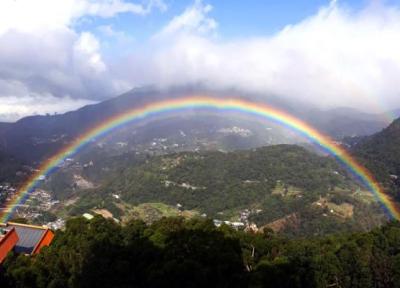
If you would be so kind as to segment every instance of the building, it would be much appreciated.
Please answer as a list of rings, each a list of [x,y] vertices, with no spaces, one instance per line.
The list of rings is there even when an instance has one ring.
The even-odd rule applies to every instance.
[[[2,263],[10,251],[12,251],[19,239],[17,234],[15,228],[7,229],[0,228],[0,263]]]
[[[46,227],[29,225],[17,223],[9,222],[4,224],[0,224],[0,264],[11,250],[15,251],[17,253],[21,253],[27,255],[34,255],[39,253],[42,247],[50,245],[54,237],[54,233]]]

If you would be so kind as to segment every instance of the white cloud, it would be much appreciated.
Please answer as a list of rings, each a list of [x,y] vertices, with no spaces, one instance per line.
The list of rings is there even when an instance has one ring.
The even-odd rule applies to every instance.
[[[187,8],[182,14],[175,17],[165,26],[157,36],[168,37],[172,35],[181,34],[181,33],[190,34],[196,33],[197,34],[206,34],[210,32],[215,31],[218,25],[216,20],[207,16],[208,13],[212,10],[212,6],[208,4],[204,4],[201,0],[195,0],[195,3]]]
[[[157,36],[168,34],[168,37],[156,37],[144,55],[132,55],[132,65],[142,73],[132,73],[131,82],[156,83],[163,86],[202,82],[213,87],[233,87],[246,91],[277,95],[290,98],[296,101],[310,101],[329,106],[336,105],[353,106],[372,109],[379,103],[388,103],[387,107],[400,106],[400,89],[398,83],[400,76],[400,9],[381,5],[371,6],[357,12],[346,9],[334,1],[327,7],[323,8],[316,14],[299,23],[286,27],[274,35],[223,41],[214,37],[214,26],[206,23],[217,23],[209,15],[211,7],[197,0],[194,5],[190,7],[181,15],[174,18]],[[205,30],[212,33],[198,33]]]
[[[117,14],[124,13],[130,13],[134,14],[145,15],[151,12],[155,7],[164,12],[167,8],[166,4],[160,0],[152,0],[148,1],[147,5],[137,4],[121,0],[104,0],[100,1],[98,0],[94,1],[82,0],[76,0],[75,6],[76,4],[80,8],[75,11],[75,16],[79,17],[85,15],[97,16],[105,18],[113,17]]]
[[[352,106],[360,108],[373,109],[378,105],[385,104],[392,109],[400,106],[400,52],[400,11],[398,7],[392,7],[377,3],[360,11],[350,11],[334,1],[314,15],[298,23],[286,27],[273,35],[226,40],[219,38],[218,21],[212,17],[212,6],[202,1],[197,0],[180,14],[175,17],[146,42],[142,44],[135,43],[135,48],[128,58],[116,63],[116,53],[102,54],[105,45],[126,47],[135,41],[123,31],[117,31],[108,23],[97,29],[103,34],[102,43],[91,31],[76,32],[74,24],[88,17],[112,17],[121,13],[144,15],[155,9],[166,10],[164,1],[151,0],[138,4],[121,0],[2,0],[0,4],[0,99],[21,99],[21,105],[14,114],[22,115],[41,110],[34,105],[41,96],[56,106],[54,99],[65,99],[59,103],[70,108],[74,99],[81,103],[100,100],[118,94],[131,87],[149,84],[155,84],[162,87],[198,83],[202,83],[214,88],[234,88],[247,92],[281,96],[296,101],[309,101],[328,106]],[[4,100],[0,105],[0,114],[5,111]],[[33,107],[25,110],[20,107]]]
[[[137,4],[122,0],[1,0],[0,5],[0,116],[7,112],[7,119],[28,115],[34,112],[54,112],[58,104],[58,111],[65,111],[67,107],[76,107],[73,102],[80,105],[115,95],[124,91],[129,87],[123,80],[114,78],[108,64],[104,60],[101,54],[101,44],[94,34],[86,31],[76,33],[75,24],[89,17],[111,18],[121,13],[129,13],[139,15],[146,15],[156,8],[163,11],[167,8],[162,0],[150,0]],[[49,100],[49,105],[39,99]],[[52,100],[60,98],[58,102]]]
[[[0,81],[8,83],[21,83],[29,93],[38,94],[50,93],[55,97],[63,97],[100,99],[120,91],[115,89],[109,69],[103,61],[100,53],[98,40],[88,32],[76,33],[68,29],[63,29],[54,31],[46,31],[41,35],[18,32],[8,32],[0,36]],[[0,85],[0,97],[10,95],[10,88],[7,95],[3,89],[4,85]]]
[[[101,73],[106,71],[106,66],[102,60],[99,50],[100,50],[100,45],[98,41],[94,35],[88,32],[83,32],[79,37],[74,46],[74,53],[77,57],[81,57],[83,59],[80,59],[83,65],[87,65],[87,69],[96,73]]]
[[[148,0],[145,5],[129,2],[122,0],[28,0],[2,0],[0,3],[0,34],[10,30],[29,32],[35,31],[37,33],[43,30],[59,29],[72,24],[74,20],[87,16],[110,18],[122,13],[130,13],[140,15],[144,15],[149,14],[154,8],[164,11],[168,8],[162,0]]]
[[[37,95],[33,94],[27,95],[17,96],[3,97],[1,98],[0,113],[0,121],[7,121],[5,122],[15,121],[24,116],[37,114],[42,115],[49,113],[50,114],[67,112],[95,102],[90,100],[82,99],[74,99],[67,97],[60,98],[51,96],[50,94],[44,95],[45,94]]]

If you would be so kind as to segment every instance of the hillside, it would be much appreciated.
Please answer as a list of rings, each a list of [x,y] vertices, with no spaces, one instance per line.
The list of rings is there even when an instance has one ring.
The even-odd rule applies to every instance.
[[[149,218],[148,213],[155,215],[153,220],[163,216],[169,216],[181,213],[191,216],[202,215],[218,220],[241,221],[246,224],[255,223],[260,227],[266,226],[289,234],[324,234],[339,230],[359,230],[368,229],[385,221],[379,206],[370,193],[357,185],[336,162],[329,158],[316,155],[298,146],[286,145],[278,145],[256,149],[225,153],[221,152],[187,152],[151,157],[136,155],[124,163],[113,160],[105,161],[102,166],[98,163],[84,169],[77,169],[75,164],[66,168],[51,177],[43,187],[64,204],[53,209],[53,213],[60,215],[80,215],[87,212],[107,210],[115,217],[125,221],[134,218]],[[161,203],[166,206],[141,205],[146,203]],[[101,176],[99,171],[103,171],[107,166],[107,175]]]
[[[393,195],[399,199],[400,199],[400,134],[400,118],[393,122],[390,126],[380,132],[369,137],[365,137],[359,140],[352,148],[355,155],[357,155],[365,165],[379,180],[385,184]]]
[[[0,152],[0,185],[4,182],[12,183],[16,181],[18,177],[16,175],[18,171],[22,172],[23,168],[23,162],[22,162],[15,158],[17,157],[13,157],[1,151]]]
[[[317,110],[308,111],[308,115],[304,117],[306,121],[322,132],[336,139],[340,139],[351,136],[367,136],[375,133],[381,130],[387,126],[387,123],[384,116],[377,114],[365,113],[353,108],[335,108],[329,110],[323,111],[316,109]]]

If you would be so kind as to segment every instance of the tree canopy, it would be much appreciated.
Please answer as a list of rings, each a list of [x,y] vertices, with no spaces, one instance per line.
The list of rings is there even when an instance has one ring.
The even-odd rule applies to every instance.
[[[227,226],[215,227],[211,221],[206,219],[185,220],[181,218],[164,218],[150,225],[137,220],[122,226],[110,220],[97,216],[90,221],[82,218],[75,218],[68,221],[65,231],[57,231],[53,244],[34,257],[27,257],[23,255],[10,255],[0,269],[0,287],[176,287],[384,287],[400,287],[400,223],[394,222],[366,233],[345,234],[299,239],[290,239],[275,234],[268,230],[256,234],[233,230]]]

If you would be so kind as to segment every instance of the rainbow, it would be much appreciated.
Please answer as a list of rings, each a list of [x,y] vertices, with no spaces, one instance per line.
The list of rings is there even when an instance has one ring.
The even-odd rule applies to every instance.
[[[260,117],[280,124],[289,128],[318,145],[334,157],[340,162],[369,189],[381,204],[385,211],[391,218],[400,219],[400,211],[393,201],[385,194],[380,186],[368,170],[361,165],[345,150],[328,137],[322,134],[312,127],[304,122],[282,111],[264,104],[250,102],[246,100],[234,99],[224,99],[205,96],[189,96],[150,103],[138,108],[131,109],[107,119],[81,135],[72,142],[50,158],[43,162],[36,172],[20,187],[15,195],[5,206],[9,209],[4,209],[0,219],[0,222],[8,221],[12,216],[18,206],[24,204],[31,194],[40,184],[44,176],[46,177],[53,173],[66,159],[71,157],[88,144],[98,139],[120,127],[126,124],[153,116],[174,112],[183,112],[187,110],[198,109],[206,109],[215,112],[220,112],[224,111],[233,112],[238,112]]]

